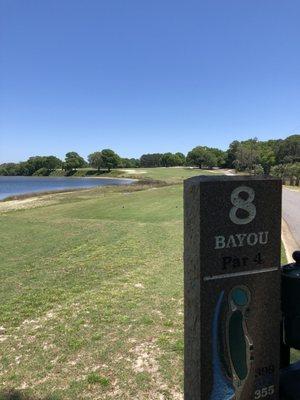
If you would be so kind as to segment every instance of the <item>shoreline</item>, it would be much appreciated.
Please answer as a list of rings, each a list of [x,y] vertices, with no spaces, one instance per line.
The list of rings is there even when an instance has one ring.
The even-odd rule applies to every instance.
[[[29,192],[17,194],[13,194],[0,199],[0,204],[11,201],[24,200],[28,199],[42,196],[59,194],[66,193],[70,193],[80,191],[86,191],[91,190],[96,188],[105,187],[120,186],[122,185],[118,185],[109,184],[103,185],[87,187],[67,188],[48,190]],[[87,177],[93,179],[105,179],[118,180],[129,181],[122,186],[126,186],[138,182],[138,179],[124,178],[97,177]],[[87,179],[85,177],[77,177],[78,179],[83,178]],[[52,176],[48,178],[53,178]]]
[[[52,190],[48,191],[30,192],[21,194],[11,195],[6,197],[2,199],[0,199],[0,204],[3,203],[11,201],[24,200],[28,199],[42,196],[58,194],[65,193],[69,193],[78,191],[89,190],[93,189],[96,187],[93,187],[89,188],[80,188],[64,189]]]
[[[135,178],[123,177],[117,177],[111,176],[113,177],[105,176],[99,176],[101,175],[93,176],[35,176],[15,175],[0,175],[0,177],[7,178],[20,178],[41,179],[101,179],[122,180],[127,180],[134,181],[139,180]]]
[[[133,178],[118,177],[114,177],[102,176],[104,177],[98,176],[92,176],[76,177],[71,176],[66,178],[83,179],[106,179],[119,180],[136,181],[139,179]],[[50,177],[48,178],[56,178],[54,177],[48,176]],[[65,178],[64,176],[63,178]]]

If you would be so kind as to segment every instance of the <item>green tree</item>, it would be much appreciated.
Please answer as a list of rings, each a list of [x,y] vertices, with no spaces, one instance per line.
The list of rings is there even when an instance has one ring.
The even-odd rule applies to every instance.
[[[276,162],[276,158],[274,148],[275,147],[270,144],[270,140],[266,142],[260,142],[260,160],[259,160],[261,165],[262,165],[265,174],[269,174],[272,166],[274,166]]]
[[[293,164],[294,173],[295,181],[295,185],[299,186],[300,182],[300,162],[298,162]]]
[[[253,166],[253,174],[256,175],[264,175],[264,169],[261,164],[257,164]]]
[[[113,168],[117,168],[120,163],[121,160],[118,154],[113,151],[114,150],[109,149],[105,149],[101,151],[103,163],[103,167],[107,169],[109,173]]]
[[[45,157],[39,156],[33,156],[29,158],[28,159],[28,160],[24,162],[26,165],[26,170],[27,170],[29,175],[33,175],[36,171],[44,167],[45,159]]]
[[[227,152],[221,150],[217,148],[209,148],[210,152],[215,156],[217,160],[217,164],[216,166],[220,167],[224,167],[226,165],[227,159]]]
[[[237,151],[240,145],[240,142],[236,140],[229,145],[229,147],[227,151],[226,152],[227,154],[226,161],[227,159],[226,166],[230,168],[234,168],[236,159]]]
[[[102,166],[103,168],[103,159],[101,150],[96,152],[92,153],[88,155],[88,161],[90,165],[94,168],[96,168],[99,172]]]
[[[176,152],[178,153],[175,153],[175,155],[177,159],[177,164],[175,165],[179,166],[183,166],[185,164],[186,158],[184,154],[180,152]]]
[[[235,167],[238,171],[242,171],[246,170],[247,171],[252,172],[255,165],[260,163],[260,154],[258,141],[255,137],[254,139],[250,139],[239,144],[236,150],[236,158],[234,162]]]
[[[0,175],[9,176],[13,176],[17,175],[18,164],[16,163],[4,163],[0,165]]]
[[[289,164],[285,164],[284,175],[285,180],[292,186],[296,185],[298,186],[299,185],[300,175],[300,163],[287,163]]]
[[[188,153],[186,161],[188,165],[192,165],[197,166],[201,168],[205,167],[210,168],[217,166],[218,162],[217,158],[213,152],[207,147],[197,146]]]
[[[85,160],[76,152],[68,152],[67,154],[66,152],[64,167],[65,170],[68,171],[77,170],[75,169],[81,168],[85,166]]]
[[[26,162],[19,162],[16,168],[16,175],[23,176],[29,176],[33,173],[32,172],[28,167],[28,163]]]
[[[49,171],[53,171],[54,170],[61,167],[62,165],[62,161],[58,158],[54,156],[46,156],[43,165],[43,167]]]
[[[276,147],[276,162],[279,163],[285,162],[288,158],[291,162],[299,162],[300,160],[300,135],[292,135],[283,140],[278,141],[278,145]]]
[[[36,173],[36,171],[44,169],[43,170],[43,174],[48,174],[59,165],[61,164],[61,161],[57,158],[53,156],[35,156],[28,158],[28,160],[24,162],[19,163],[18,168],[18,173],[22,175],[32,175]]]
[[[172,167],[178,165],[179,159],[175,156],[177,155],[170,153],[172,152],[167,152],[169,153],[164,153],[161,158],[161,165],[165,167]]]
[[[136,158],[131,158],[130,161],[134,168],[139,168],[140,166],[140,160]]]
[[[139,166],[139,159],[131,158],[121,158],[120,161],[120,165],[118,165],[122,168],[138,168]]]
[[[164,153],[161,157],[161,165],[167,167],[181,166],[184,165],[185,161],[185,157],[182,153],[178,153],[180,152],[174,154],[170,152],[166,153]]]
[[[279,178],[283,179],[284,175],[285,168],[283,164],[279,164],[279,165],[272,166],[270,170],[270,175]]]
[[[153,153],[151,154],[143,154],[140,159],[140,166],[143,167],[158,167],[162,166],[162,162],[161,162],[163,154],[159,153]]]

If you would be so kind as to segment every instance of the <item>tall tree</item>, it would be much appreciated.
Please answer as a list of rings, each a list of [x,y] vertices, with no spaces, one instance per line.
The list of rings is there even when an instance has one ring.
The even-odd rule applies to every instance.
[[[259,164],[260,156],[259,146],[258,142],[256,138],[254,138],[240,143],[237,148],[236,154],[236,158],[234,162],[234,164],[237,170],[241,171],[245,170],[252,171],[255,165]]]
[[[94,168],[96,168],[99,172],[101,168],[102,167],[104,166],[103,162],[103,158],[101,150],[96,152],[92,153],[88,155],[88,161],[90,165]]]
[[[188,165],[192,165],[197,166],[201,168],[205,167],[210,168],[217,166],[218,162],[217,158],[213,152],[208,147],[202,146],[197,146],[188,153],[186,161]]]
[[[64,166],[65,170],[69,171],[76,170],[77,168],[81,168],[84,167],[85,163],[85,160],[76,152],[70,152],[66,153]]]
[[[180,152],[177,152],[178,153],[175,153],[176,158],[177,156],[177,165],[180,166],[184,165],[186,160],[186,158],[184,154]]]
[[[227,159],[227,153],[224,151],[217,148],[209,148],[209,151],[216,157],[217,161],[217,166],[220,167],[224,167],[226,163]]]
[[[181,166],[184,164],[185,160],[185,156],[181,153],[176,153],[174,154],[170,152],[166,153],[164,153],[161,158],[161,165],[167,167]]]
[[[231,143],[230,143],[229,147],[227,151],[227,167],[232,168],[234,168],[235,167],[234,162],[235,162],[238,148],[240,146],[240,142],[236,140]]]
[[[264,142],[259,142],[260,152],[260,158],[259,162],[263,168],[265,174],[269,174],[272,166],[275,165],[276,159],[275,153],[274,150],[274,143],[271,142],[273,141],[268,141]]]
[[[58,158],[54,156],[47,156],[46,155],[45,160],[43,167],[47,169],[48,171],[52,171],[56,169],[61,167],[62,165],[62,161]]]
[[[160,153],[154,153],[150,154],[143,154],[140,159],[140,163],[141,167],[158,167],[162,166],[162,161],[161,163],[162,157],[163,155]]]
[[[107,170],[110,172],[112,168],[117,168],[120,163],[121,159],[120,159],[119,155],[112,150],[110,149],[103,149],[101,152],[103,163],[103,167],[108,169]]]
[[[300,160],[300,135],[294,135],[287,137],[285,140],[281,140],[278,145],[276,151],[276,159],[277,163],[286,162],[299,162]]]
[[[161,162],[162,166],[166,167],[170,167],[178,165],[177,163],[178,161],[177,157],[173,154],[169,152],[168,153],[164,153],[161,158]]]

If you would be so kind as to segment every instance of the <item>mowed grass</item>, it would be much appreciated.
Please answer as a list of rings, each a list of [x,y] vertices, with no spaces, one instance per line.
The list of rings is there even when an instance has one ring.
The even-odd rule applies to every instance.
[[[46,196],[27,205],[31,208],[15,211],[0,212],[0,279],[0,394],[0,399],[40,399],[47,400],[74,399],[166,399],[182,399],[183,373],[183,233],[182,184],[160,187],[146,186],[112,187]],[[148,172],[153,179],[162,179],[170,183],[178,182],[186,172],[189,176],[200,173],[193,170],[159,168]],[[9,398],[3,394],[10,390],[14,393]]]
[[[96,189],[52,196],[53,204],[17,211],[3,213],[0,217],[1,275],[0,306],[1,386],[3,390],[14,389],[30,396],[45,399],[179,399],[182,392],[183,309],[182,226],[182,185],[175,185],[159,188],[120,188]]]
[[[168,183],[181,183],[183,180],[192,176],[202,175],[206,175],[218,173],[223,174],[222,170],[200,170],[196,168],[184,167],[159,167],[157,168],[132,168],[114,169],[109,172],[102,170],[99,173],[96,169],[90,168],[82,168],[77,170],[72,176],[75,177],[83,177],[87,176],[92,177],[109,177],[113,178],[115,177],[122,178],[120,177],[130,178],[145,179],[162,180]],[[50,175],[55,176],[61,176],[65,175],[65,171],[60,170],[56,170]]]
[[[193,176],[202,175],[208,175],[218,173],[217,170],[206,170],[192,169],[188,167],[160,167],[158,168],[149,168],[129,169],[125,170],[125,175],[123,171],[123,176],[133,176],[137,177],[141,179],[146,178],[150,178],[156,180],[161,180],[165,181],[169,183],[178,183],[183,181],[183,180]],[[219,172],[221,174],[223,172]]]

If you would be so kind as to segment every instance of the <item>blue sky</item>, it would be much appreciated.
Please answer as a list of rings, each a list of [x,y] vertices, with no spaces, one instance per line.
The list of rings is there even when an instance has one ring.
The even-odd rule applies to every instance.
[[[94,150],[110,147],[123,156],[137,157],[146,152],[187,151],[198,144],[224,148],[232,141],[256,136],[260,139],[279,138],[300,132],[300,1],[276,0],[100,0],[0,0],[0,162],[22,160],[37,154],[54,154],[62,158],[67,151],[74,150],[85,156]]]

